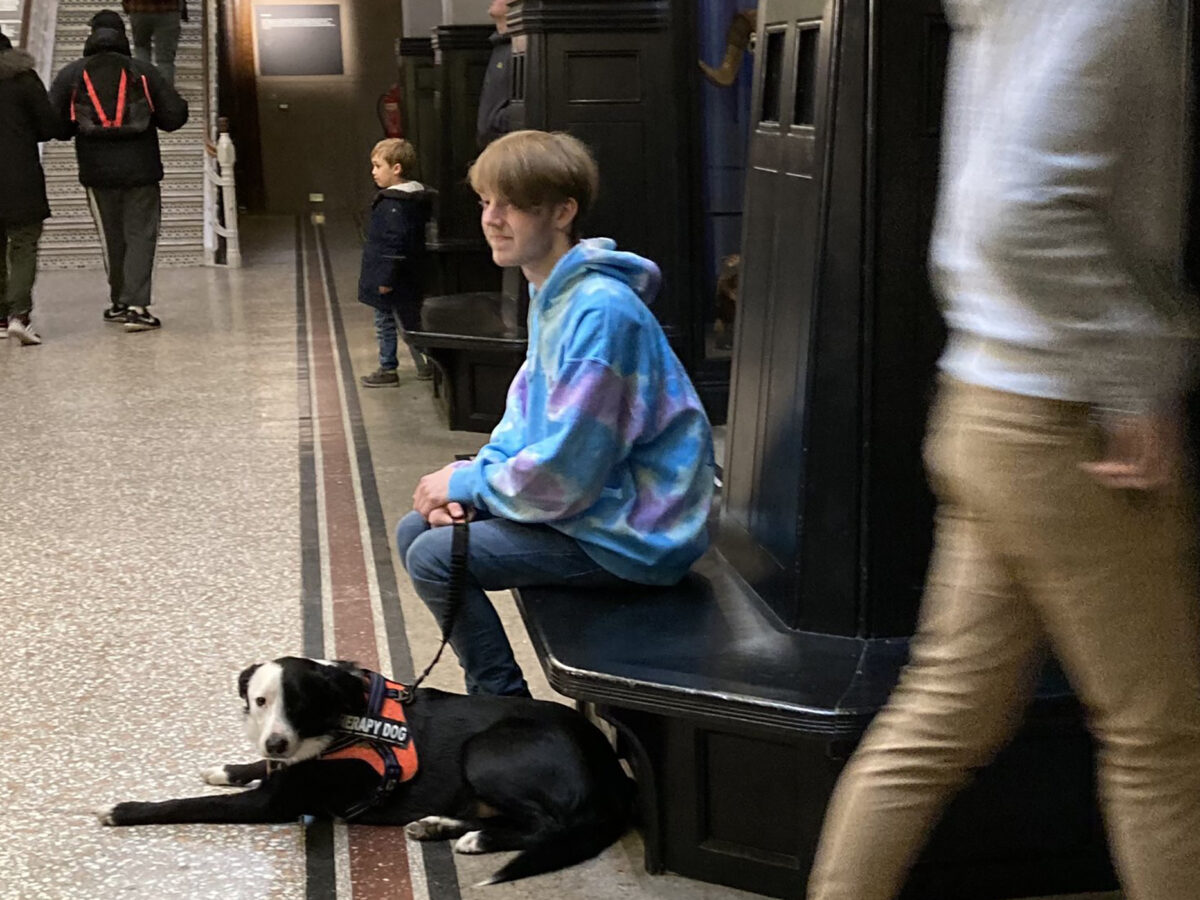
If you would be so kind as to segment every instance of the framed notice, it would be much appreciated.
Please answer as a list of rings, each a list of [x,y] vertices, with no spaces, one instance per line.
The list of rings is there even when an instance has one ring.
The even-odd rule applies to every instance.
[[[343,75],[343,66],[340,7],[336,4],[275,5],[255,4],[259,74],[266,76]]]

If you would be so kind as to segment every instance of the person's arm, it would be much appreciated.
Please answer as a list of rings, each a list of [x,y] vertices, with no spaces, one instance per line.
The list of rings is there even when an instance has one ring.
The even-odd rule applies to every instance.
[[[495,515],[515,521],[533,523],[565,519],[585,511],[599,498],[613,469],[628,456],[633,443],[644,430],[650,411],[637,395],[639,388],[653,397],[655,386],[618,367],[617,359],[637,355],[639,344],[636,323],[597,311],[582,319],[549,392],[545,417],[554,428],[540,440],[519,446],[497,444],[495,437],[502,434],[501,426],[471,464],[455,470],[449,477],[446,499],[481,508]]]
[[[73,90],[78,76],[79,65],[74,63],[66,66],[60,70],[52,82],[48,94],[48,98],[51,108],[61,124],[61,139],[68,139],[76,133],[77,127],[71,119],[71,108]]]
[[[187,102],[172,85],[168,84],[156,67],[146,64],[140,70],[145,74],[154,110],[154,122],[157,128],[166,132],[176,131],[188,122],[189,110]]]
[[[33,122],[38,141],[69,138],[70,134],[69,122],[64,120],[51,104],[47,91],[38,75],[31,72],[29,76],[31,81],[30,88],[27,94],[28,112]]]
[[[506,134],[511,130],[510,119],[510,111],[511,99],[505,99],[502,103],[492,109],[489,114],[485,124],[483,142],[488,143]]]

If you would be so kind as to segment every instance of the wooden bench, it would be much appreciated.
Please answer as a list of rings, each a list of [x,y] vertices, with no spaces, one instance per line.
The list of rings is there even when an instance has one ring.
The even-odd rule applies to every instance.
[[[441,404],[449,429],[489,433],[502,417],[508,387],[524,359],[526,344],[524,328],[518,327],[506,307],[509,302],[502,292],[469,292],[424,298],[421,314],[421,330],[408,332],[408,340],[434,363],[434,391]]]
[[[802,897],[827,801],[839,772],[872,716],[884,703],[907,656],[907,639],[860,639],[788,630],[716,552],[709,552],[679,586],[668,590],[638,589],[615,596],[604,592],[541,588],[513,592],[550,684],[561,693],[591,707],[617,729],[618,747],[637,777],[646,867],[774,896]],[[1076,703],[1060,673],[1047,672],[1019,738],[952,805],[911,879],[906,897],[943,900],[1036,896],[1115,887],[1088,766],[1079,763],[1092,752]]]

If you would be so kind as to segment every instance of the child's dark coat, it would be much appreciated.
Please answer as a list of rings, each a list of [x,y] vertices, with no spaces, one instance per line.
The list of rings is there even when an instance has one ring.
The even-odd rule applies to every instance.
[[[359,301],[379,309],[399,311],[405,328],[417,328],[422,290],[422,273],[425,251],[425,228],[431,212],[433,192],[427,189],[407,191],[389,188],[380,191],[374,199],[362,259],[359,286]],[[382,294],[378,291],[381,286],[392,287],[391,293]]]

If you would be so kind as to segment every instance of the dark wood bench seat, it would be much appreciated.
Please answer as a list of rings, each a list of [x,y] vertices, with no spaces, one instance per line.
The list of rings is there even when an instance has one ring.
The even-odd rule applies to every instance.
[[[501,291],[481,291],[424,298],[421,314],[421,330],[408,332],[408,340],[434,362],[434,390],[451,429],[489,433],[502,416],[508,387],[524,359],[526,344],[524,329],[515,326],[506,308],[507,299]]]
[[[670,589],[638,589],[621,593],[531,587],[513,592],[537,653],[553,689],[588,706],[617,729],[619,747],[637,776],[647,867],[779,897],[801,897],[825,808],[839,771],[875,712],[883,705],[907,656],[907,639],[864,639],[789,630],[716,552],[709,552],[680,585]],[[906,897],[975,900],[1109,889],[1114,885],[1088,768],[1078,761],[1092,751],[1073,696],[1057,669],[1044,677],[1020,738],[955,801],[914,875]]]

